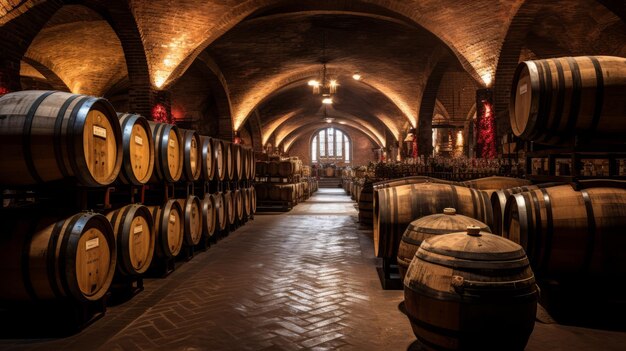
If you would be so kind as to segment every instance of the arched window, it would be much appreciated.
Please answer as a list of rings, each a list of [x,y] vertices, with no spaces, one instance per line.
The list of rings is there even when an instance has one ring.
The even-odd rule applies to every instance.
[[[340,130],[331,127],[319,131],[313,138],[311,144],[311,158],[313,163],[351,163],[351,142],[348,136]]]

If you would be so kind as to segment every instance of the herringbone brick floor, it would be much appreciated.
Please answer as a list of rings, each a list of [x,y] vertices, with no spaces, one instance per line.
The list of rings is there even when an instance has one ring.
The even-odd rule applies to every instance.
[[[418,350],[408,320],[397,308],[403,297],[402,291],[382,291],[375,269],[376,260],[373,256],[371,230],[358,230],[354,205],[340,189],[321,189],[314,197],[285,214],[257,214],[255,219],[180,267],[165,279],[146,279],[145,290],[126,303],[109,308],[106,315],[79,334],[65,338],[39,339],[13,339],[7,334],[0,341],[0,350],[13,350],[252,350]],[[537,323],[527,350],[587,350],[602,346],[603,350],[618,350],[626,344],[626,334]]]

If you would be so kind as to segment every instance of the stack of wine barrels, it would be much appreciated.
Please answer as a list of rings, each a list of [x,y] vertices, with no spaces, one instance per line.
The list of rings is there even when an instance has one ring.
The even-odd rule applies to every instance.
[[[255,172],[253,177],[256,181],[254,185],[260,206],[267,208],[280,208],[287,211],[300,202],[304,201],[310,197],[312,193],[317,190],[317,180],[307,176],[303,176],[303,170],[307,168],[302,166],[302,161],[295,157],[281,159],[280,157],[273,157],[266,161],[260,160],[255,162]],[[310,175],[310,167],[308,171]]]

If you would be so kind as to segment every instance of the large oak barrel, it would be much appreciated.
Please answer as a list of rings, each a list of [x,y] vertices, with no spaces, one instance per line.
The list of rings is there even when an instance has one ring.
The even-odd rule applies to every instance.
[[[257,196],[256,189],[255,187],[251,187],[249,188],[250,192],[250,210],[251,214],[255,214],[256,213],[257,203]]]
[[[225,159],[226,155],[224,148],[224,141],[217,139],[213,139],[213,148],[215,163],[215,178],[219,181],[225,180],[227,171],[226,167],[226,163]]]
[[[269,200],[277,201],[281,201],[282,199],[281,195],[282,189],[283,188],[279,185],[273,184],[269,184],[267,187],[267,195]]]
[[[149,122],[153,135],[155,147],[155,165],[153,175],[150,181],[157,182],[176,182],[180,180],[183,172],[183,162],[184,158],[182,140],[178,128],[174,125],[162,123]]]
[[[268,165],[267,174],[272,177],[280,176],[279,175],[279,167],[280,161],[269,161]]]
[[[255,183],[253,186],[257,193],[258,199],[261,200],[268,200],[269,198],[269,187],[267,184],[263,183]]]
[[[489,225],[493,223],[493,215],[489,195],[484,191],[455,185],[426,182],[380,189],[374,193],[374,244],[375,254],[379,257],[396,257],[401,237],[410,222],[423,216],[442,212],[445,207],[455,208],[457,213],[471,217]]]
[[[537,300],[537,290],[533,273],[523,249],[517,244],[498,236],[479,231],[478,227],[469,227],[466,232],[442,235],[427,239],[420,246],[409,268],[404,281],[405,305],[413,330],[419,341],[430,349],[453,350],[523,350],[534,328]]]
[[[242,191],[242,195],[243,207],[244,215],[247,219],[251,214],[251,202],[250,204],[251,198],[251,188],[243,188]]]
[[[253,178],[251,162],[251,158],[253,157],[250,149],[244,148],[242,146],[242,161],[244,173],[244,179],[251,179]]]
[[[626,95],[626,58],[605,56],[581,56],[529,61],[525,61],[519,64],[514,77],[509,108],[510,121],[513,132],[524,139],[546,144],[565,143],[572,143],[577,135],[579,142],[589,139],[602,142],[613,141],[623,143],[626,130],[626,105],[623,100]]]
[[[442,213],[425,216],[411,222],[402,236],[398,249],[397,262],[402,281],[404,279],[408,268],[419,247],[424,240],[439,235],[463,231],[469,226],[475,226],[484,232],[490,233],[491,231],[487,225],[475,219],[462,215],[456,214],[456,209],[452,208],[445,208]]]
[[[215,197],[210,194],[206,194],[201,202],[203,236],[206,237],[210,237],[214,234],[216,226],[216,220]]]
[[[202,165],[201,169],[202,171],[201,177],[206,181],[210,181],[214,179],[215,167],[215,158],[213,150],[213,139],[209,137],[205,136],[201,136],[201,151]]]
[[[278,175],[282,177],[289,177],[295,174],[295,169],[296,165],[294,161],[289,160],[285,160],[278,163]]]
[[[582,274],[595,275],[605,275],[617,279],[626,275],[626,236],[623,231],[626,226],[626,189],[600,187],[575,191],[571,185],[562,185],[553,187],[538,189],[510,196],[505,208],[503,236],[520,244],[526,251],[536,274],[544,276],[577,276]]]
[[[93,213],[80,213],[65,219],[52,218],[30,211],[27,217],[7,212],[1,213],[2,227],[0,238],[0,270],[3,282],[0,286],[0,301],[18,301],[68,299],[78,301],[94,301],[102,298],[109,288],[114,275],[116,263],[116,249],[114,233],[110,223],[105,216]]]
[[[226,214],[227,223],[232,225],[235,221],[236,216],[234,200],[234,194],[232,191],[228,190],[224,192],[224,206]]]
[[[234,156],[235,155],[234,148],[232,143],[227,141],[223,141],[223,148],[226,172],[225,179],[231,181],[236,180],[235,176],[236,174]]]
[[[360,195],[358,202],[358,219],[359,223],[368,226],[372,226],[373,222],[373,185],[371,181],[366,181],[363,186]]]
[[[123,183],[128,184],[141,185],[147,183],[151,178],[154,167],[154,142],[151,130],[147,120],[142,115],[124,113],[118,115],[122,133],[123,157],[123,161],[119,178]]]
[[[509,177],[497,176],[491,176],[462,182],[458,184],[466,187],[483,190],[489,190],[506,189],[511,188],[531,185],[530,180]]]
[[[224,198],[223,193],[219,192],[219,193],[212,194],[214,201],[215,208],[216,214],[216,225],[218,230],[223,230],[226,228],[228,221],[228,216],[225,202]]]
[[[153,221],[152,216],[148,208],[142,205],[132,204],[117,210],[109,212],[106,216],[112,224],[115,236],[117,248],[117,273],[123,276],[135,276],[144,273],[149,267],[152,261],[155,243],[155,237],[153,229]]]
[[[199,198],[193,195],[189,195],[186,199],[179,199],[175,200],[180,204],[183,212],[184,228],[184,243],[191,246],[197,245],[200,241],[203,233],[203,223],[202,206]]]
[[[117,115],[108,101],[100,98],[53,91],[22,91],[2,95],[0,99],[0,174],[0,184],[11,185],[18,185],[40,183],[74,177],[79,184],[87,186],[101,186],[110,184],[117,178],[122,162],[122,135]]]
[[[250,162],[250,167],[251,179],[254,179],[256,172],[256,161],[254,149],[253,151],[251,148],[250,153],[250,157],[251,155]]]
[[[183,151],[183,174],[182,179],[189,181],[195,181],[199,179],[202,174],[202,145],[199,134],[194,130],[180,129],[180,134],[182,139]]]
[[[244,207],[242,189],[236,189],[234,192],[234,196],[233,198],[236,216],[236,220],[240,221],[243,220],[244,211]]]
[[[242,155],[242,148],[239,144],[231,143],[231,153],[233,169],[233,175],[232,180],[239,180],[243,179],[244,172],[243,168]]]
[[[376,190],[382,188],[392,187],[402,185],[414,184],[427,182],[447,184],[453,184],[453,182],[436,178],[429,177],[425,176],[411,176],[407,177],[387,180],[383,181],[379,181],[372,184],[375,191]]]
[[[161,258],[167,259],[177,256],[181,250],[184,238],[184,217],[180,204],[174,200],[168,200],[162,207],[158,206],[149,206],[154,222],[155,240],[155,256]]]

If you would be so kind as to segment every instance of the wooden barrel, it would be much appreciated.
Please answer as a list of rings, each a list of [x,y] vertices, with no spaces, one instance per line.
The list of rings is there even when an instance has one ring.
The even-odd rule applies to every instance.
[[[245,180],[249,179],[249,164],[247,159],[248,157],[248,153],[246,148],[240,145],[241,163],[241,167],[242,171],[241,180]]]
[[[182,140],[177,127],[174,125],[163,123],[157,123],[149,121],[152,132],[155,145],[155,165],[151,181],[154,182],[176,182],[180,180],[183,172],[183,161],[184,157],[183,152]]]
[[[184,239],[184,217],[180,204],[174,200],[169,200],[162,206],[148,206],[151,212],[154,221],[155,243],[155,257],[166,259],[177,256],[180,252]]]
[[[538,189],[510,196],[506,204],[503,231],[503,236],[520,244],[526,251],[536,274],[543,276],[560,276],[603,275],[617,279],[626,275],[626,259],[624,255],[626,248],[626,237],[623,232],[626,227],[626,189],[600,187],[575,191],[571,185],[562,185],[553,187]]]
[[[234,148],[232,143],[227,141],[223,141],[224,149],[226,173],[226,180],[236,180],[235,176],[236,174],[236,168],[235,170],[236,165],[234,159],[235,155]]]
[[[424,240],[438,235],[446,234],[463,231],[469,226],[477,226],[481,231],[489,233],[491,232],[487,225],[475,219],[462,215],[456,214],[456,209],[452,208],[444,208],[443,213],[425,216],[411,222],[402,236],[398,250],[397,261],[401,279],[404,280],[408,268],[419,247]]]
[[[201,166],[202,174],[202,178],[206,181],[210,181],[214,179],[215,167],[215,158],[213,150],[213,139],[209,137],[205,136],[201,136],[201,148],[202,168]]]
[[[253,164],[251,160],[253,156],[252,151],[251,149],[244,148],[245,154],[244,166],[245,174],[245,179],[253,179],[254,175],[252,170],[253,168]]]
[[[626,95],[626,59],[621,57],[599,56],[581,56],[529,61],[520,63],[514,76],[509,107],[510,122],[513,131],[516,135],[525,139],[547,144],[570,143],[578,136],[578,142],[589,140],[605,143],[613,141],[623,144],[626,131],[626,106],[623,102]]]
[[[114,275],[117,257],[114,233],[110,223],[105,216],[99,214],[83,212],[65,219],[51,218],[46,214],[41,214],[30,212],[25,216],[6,212],[0,213],[2,220],[2,235],[0,235],[0,264],[3,282],[0,286],[0,301],[27,301],[68,299],[76,301],[96,301],[103,297],[110,285]]]
[[[87,186],[101,186],[110,184],[118,177],[122,163],[122,137],[119,121],[113,108],[105,99],[61,92],[45,91],[22,91],[6,94],[0,97],[0,161],[0,184],[11,185],[20,185],[40,183],[74,177],[79,184]]]
[[[528,180],[510,177],[494,176],[486,177],[468,181],[460,182],[459,185],[471,188],[483,190],[489,190],[506,189],[531,185],[531,182]]]
[[[267,188],[267,195],[269,200],[278,201],[282,201],[281,194],[282,189],[280,185],[273,184],[269,184]]]
[[[455,185],[426,182],[380,189],[374,193],[374,214],[373,225],[375,254],[379,257],[393,258],[397,257],[397,251],[402,235],[410,222],[423,216],[442,212],[445,207],[455,208],[457,213],[471,217],[489,225],[493,224],[493,215],[489,195],[484,191]]]
[[[261,200],[269,200],[269,196],[268,191],[269,193],[269,188],[267,184],[261,183],[255,183],[253,186],[257,193],[258,199]]]
[[[203,237],[211,237],[215,233],[216,223],[216,217],[215,200],[214,196],[206,193],[201,203],[202,219],[203,227]]]
[[[233,175],[231,179],[236,180],[242,180],[244,174],[242,156],[242,150],[241,145],[233,143],[230,144],[231,150],[231,154],[233,170]]]
[[[233,198],[236,216],[236,220],[240,221],[243,220],[244,212],[244,207],[242,189],[236,189],[233,194],[234,196]]]
[[[256,172],[255,176],[260,177],[267,176],[268,174],[268,172],[269,162],[265,161],[256,161]]]
[[[289,177],[295,174],[295,164],[294,162],[290,160],[285,160],[287,161],[282,161],[278,163],[278,175],[281,177]]]
[[[291,202],[295,202],[296,200],[296,191],[293,184],[287,184],[285,185],[279,185],[280,196],[280,200],[282,201]]]
[[[257,196],[256,189],[255,187],[251,187],[249,188],[250,192],[250,212],[252,215],[256,213],[257,203]]]
[[[182,139],[183,153],[183,168],[182,179],[188,181],[197,181],[202,174],[202,145],[199,134],[195,130],[181,129],[179,131]]]
[[[360,224],[368,226],[373,226],[373,183],[370,181],[366,181],[363,186],[360,195],[358,203],[358,220]]]
[[[269,176],[274,177],[280,176],[279,175],[279,167],[280,161],[270,161],[268,164],[267,172]]]
[[[201,202],[198,197],[192,195],[184,199],[175,199],[180,205],[182,210],[184,225],[184,244],[191,246],[197,245],[200,241],[203,233],[203,224],[202,220],[203,218]]]
[[[226,155],[224,148],[224,141],[217,139],[213,139],[213,148],[215,163],[215,177],[218,181],[222,181],[226,179],[226,172],[227,172],[225,159]]]
[[[106,216],[111,222],[115,235],[117,250],[117,274],[124,276],[136,276],[145,272],[150,266],[153,256],[155,244],[155,236],[153,228],[153,221],[152,216],[148,208],[142,205],[132,204],[110,212]]]
[[[221,231],[225,229],[228,221],[224,198],[223,193],[219,192],[218,193],[212,194],[214,202],[216,214],[216,225],[217,229]]]
[[[126,184],[140,185],[145,184],[150,180],[154,167],[154,142],[151,130],[147,120],[142,115],[123,113],[125,114],[118,114],[122,132],[123,160],[119,179]]]
[[[537,291],[534,275],[523,249],[518,245],[501,237],[481,231],[476,227],[469,227],[466,232],[441,235],[427,239],[420,246],[404,280],[405,306],[415,335],[421,343],[429,348],[445,350],[523,350],[534,328],[537,300]]]
[[[250,171],[251,175],[251,179],[253,179],[254,178],[256,173],[257,173],[256,168],[256,160],[254,150],[251,149],[250,152],[250,158],[249,163],[250,161],[250,166],[251,170]]]
[[[232,191],[228,190],[224,192],[224,206],[226,214],[227,223],[232,225],[235,221],[236,216],[234,198],[234,194]]]

